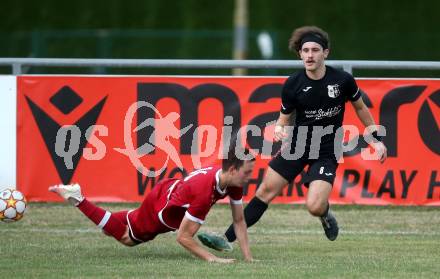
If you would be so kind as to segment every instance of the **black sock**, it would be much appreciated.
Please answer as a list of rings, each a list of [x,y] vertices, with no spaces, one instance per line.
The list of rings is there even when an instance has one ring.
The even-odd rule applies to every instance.
[[[329,205],[328,203],[327,208],[324,213],[321,217],[326,217],[328,215],[330,206]]]
[[[268,206],[268,204],[267,204],[255,196],[249,203],[244,210],[244,214],[245,220],[247,227],[250,227],[258,221],[264,213]],[[232,242],[236,240],[236,236],[232,223],[225,233],[225,235],[229,242]]]

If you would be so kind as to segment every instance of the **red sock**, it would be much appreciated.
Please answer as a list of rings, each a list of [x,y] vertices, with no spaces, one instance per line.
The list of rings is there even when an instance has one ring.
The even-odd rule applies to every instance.
[[[90,202],[85,198],[77,207],[92,221],[100,228],[115,238],[115,239],[120,240],[125,232],[127,227],[127,223],[125,217],[123,217],[124,211],[113,214],[101,208]],[[126,210],[125,213],[126,216]]]

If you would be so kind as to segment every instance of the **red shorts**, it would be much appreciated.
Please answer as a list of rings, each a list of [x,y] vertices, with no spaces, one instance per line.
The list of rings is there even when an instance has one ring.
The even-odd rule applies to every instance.
[[[158,213],[165,205],[166,203],[167,192],[172,183],[176,182],[176,179],[169,179],[158,182],[153,189],[146,197],[139,208],[128,212],[127,217],[130,236],[133,240],[140,242],[146,242],[152,240],[159,234],[173,230],[161,223]]]

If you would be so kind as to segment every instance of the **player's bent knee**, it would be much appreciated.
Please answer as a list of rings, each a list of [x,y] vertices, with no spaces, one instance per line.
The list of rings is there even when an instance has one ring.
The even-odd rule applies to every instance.
[[[133,241],[128,235],[126,232],[119,240],[117,238],[117,241],[126,246],[134,246],[137,244],[133,242]],[[102,230],[103,234],[109,237],[113,237],[112,235],[104,230]]]
[[[286,185],[287,181],[274,171],[272,170],[272,171],[267,173],[261,184],[259,186],[256,192],[256,197],[257,197],[264,202],[268,204],[269,203],[278,195],[285,185]]]
[[[120,240],[118,241],[122,244],[126,246],[131,247],[137,245],[137,243],[136,243],[130,238],[128,234],[124,234]]]
[[[255,195],[261,200],[266,203],[270,203],[277,195],[278,193],[277,189],[271,188],[267,183],[263,182],[262,182],[258,188]]]
[[[316,216],[318,217],[323,215],[324,214],[326,209],[326,205],[316,200],[307,200],[307,201],[306,205],[308,210],[311,215]]]
[[[131,239],[127,240],[126,239],[122,239],[118,241],[125,246],[131,247],[136,245],[136,243],[134,243]]]

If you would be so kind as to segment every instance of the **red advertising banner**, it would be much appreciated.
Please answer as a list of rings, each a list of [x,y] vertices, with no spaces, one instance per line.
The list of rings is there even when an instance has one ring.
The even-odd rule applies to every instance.
[[[218,163],[224,139],[238,131],[244,143],[259,154],[252,179],[244,189],[245,200],[252,198],[270,160],[279,145],[272,143],[273,123],[279,115],[281,89],[285,78],[277,77],[116,77],[94,76],[19,76],[17,82],[18,101],[17,136],[17,187],[32,201],[59,201],[58,197],[46,191],[50,185],[59,184],[80,183],[86,196],[93,201],[141,201],[160,179],[168,177],[182,177],[195,168]],[[364,160],[369,149],[361,144],[346,154],[338,169],[333,191],[330,198],[332,203],[355,204],[440,205],[440,80],[358,79],[358,84],[365,93],[364,99],[376,121],[386,128],[387,135],[384,141],[388,149],[388,159],[383,165],[374,160]],[[302,176],[300,175],[273,201],[277,203],[303,203],[308,190],[301,184]],[[351,105],[347,102],[344,123],[351,132],[346,141],[352,141],[365,131]]]

